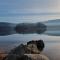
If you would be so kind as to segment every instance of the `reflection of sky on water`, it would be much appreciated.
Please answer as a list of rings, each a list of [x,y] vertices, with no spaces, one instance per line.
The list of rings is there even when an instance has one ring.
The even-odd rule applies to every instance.
[[[45,45],[44,53],[51,59],[49,60],[58,60],[56,59],[60,60],[60,42],[46,42]]]

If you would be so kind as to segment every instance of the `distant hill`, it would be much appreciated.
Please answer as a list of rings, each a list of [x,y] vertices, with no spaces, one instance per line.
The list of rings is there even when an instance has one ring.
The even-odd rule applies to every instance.
[[[20,34],[24,34],[35,33],[41,34],[42,33],[45,31],[46,31],[46,26],[43,24],[39,22],[40,23],[23,23],[17,24],[15,28],[16,32]]]
[[[13,28],[14,24],[6,22],[0,22],[0,36],[7,35],[9,35],[13,33]]]
[[[60,22],[60,19],[56,19],[54,20],[50,20],[43,22],[46,23],[55,23]]]

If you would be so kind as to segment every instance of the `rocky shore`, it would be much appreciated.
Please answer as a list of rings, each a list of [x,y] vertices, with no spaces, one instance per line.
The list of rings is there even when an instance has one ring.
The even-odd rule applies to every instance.
[[[20,44],[20,45],[9,52],[8,55],[7,55],[2,59],[0,59],[1,60],[49,60],[49,58],[41,53],[43,50],[45,46],[43,40],[37,40],[35,41],[34,40],[27,42],[27,44],[26,45],[22,44]]]

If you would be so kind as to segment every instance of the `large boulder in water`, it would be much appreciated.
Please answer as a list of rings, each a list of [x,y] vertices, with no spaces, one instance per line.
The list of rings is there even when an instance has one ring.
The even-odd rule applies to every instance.
[[[45,56],[40,54],[44,47],[44,42],[41,40],[37,40],[39,41],[31,41],[27,42],[27,45],[24,45],[22,44],[17,47],[9,52],[9,54],[3,59],[6,60],[50,60]]]

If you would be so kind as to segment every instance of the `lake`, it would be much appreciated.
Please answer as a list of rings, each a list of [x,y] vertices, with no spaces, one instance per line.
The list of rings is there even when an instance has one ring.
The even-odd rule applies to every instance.
[[[43,34],[11,34],[13,35],[4,36],[0,36],[0,51],[1,49],[0,53],[1,52],[5,51],[6,53],[9,52],[9,51],[22,43],[24,44],[25,43],[31,40],[37,40],[42,39],[44,41],[45,45],[45,47],[43,53],[48,56],[50,60],[60,60],[60,36],[51,36]],[[14,16],[10,16],[0,17],[0,22],[4,22],[15,23],[24,23],[22,22],[27,23],[25,22],[29,23],[31,23],[34,22],[32,23],[38,22],[42,22],[50,20],[59,19],[60,19],[60,15],[54,15],[46,14],[48,15],[43,14],[45,15],[28,15]]]

